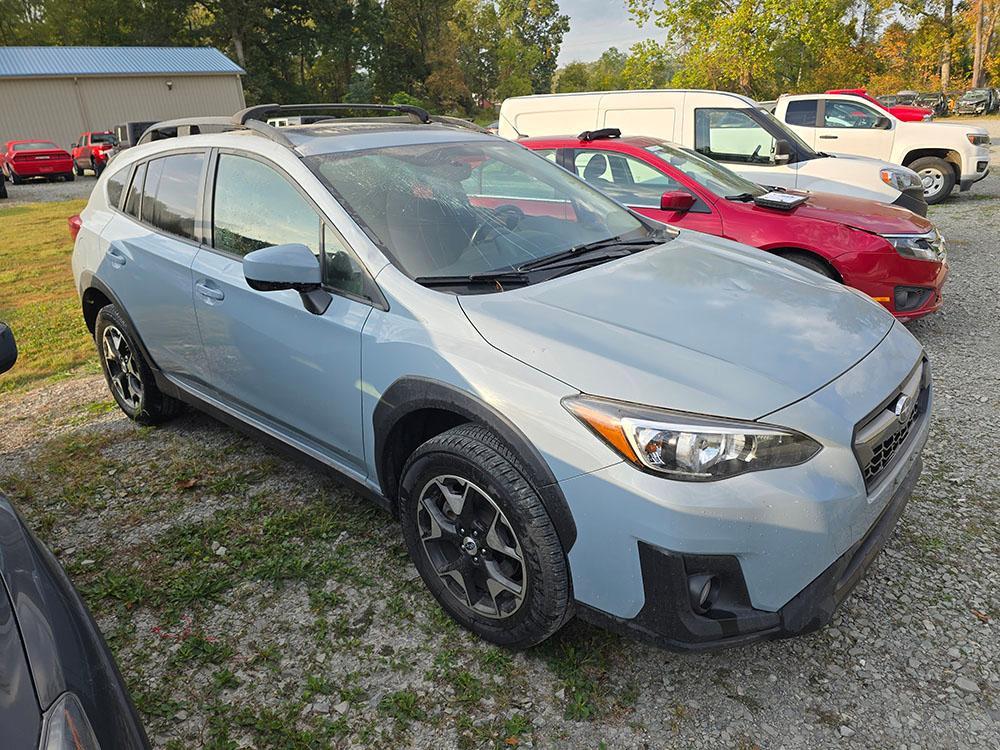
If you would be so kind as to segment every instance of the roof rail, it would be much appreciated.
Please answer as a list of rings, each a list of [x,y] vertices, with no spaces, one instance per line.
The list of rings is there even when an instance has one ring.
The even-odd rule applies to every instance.
[[[232,116],[235,123],[246,126],[248,122],[255,121],[265,122],[268,117],[283,113],[294,112],[327,112],[366,110],[396,112],[411,116],[418,122],[425,125],[432,121],[429,113],[422,108],[411,105],[397,105],[354,103],[315,103],[280,105],[276,103],[248,107]]]

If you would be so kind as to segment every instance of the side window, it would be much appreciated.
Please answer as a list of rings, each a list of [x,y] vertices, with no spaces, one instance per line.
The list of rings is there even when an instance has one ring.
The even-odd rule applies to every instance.
[[[147,169],[146,162],[138,166],[135,170],[131,185],[128,191],[125,206],[125,212],[138,219],[144,182]]]
[[[195,239],[195,220],[200,184],[205,157],[205,153],[181,153],[153,160],[149,164],[142,210],[142,218],[163,231],[189,239]]]
[[[473,170],[470,176],[461,182],[468,195],[475,196],[535,199],[555,199],[555,188],[530,175],[499,160],[491,160]]]
[[[365,270],[339,234],[331,227],[324,223],[322,230],[323,235],[324,269],[324,283],[332,289],[358,297],[367,297],[366,280]]]
[[[786,109],[785,120],[787,124],[792,125],[806,127],[816,127],[817,105],[817,100],[797,100],[789,102]]]
[[[573,161],[578,175],[620,202],[632,206],[650,207],[659,208],[661,195],[668,190],[685,189],[678,182],[639,159],[632,156],[601,150],[578,150]]]
[[[721,162],[764,164],[770,164],[774,147],[775,139],[745,111],[740,109],[724,109],[698,108],[695,113],[695,149],[700,153]]]
[[[307,245],[318,257],[320,253],[320,220],[318,215],[293,185],[274,169],[255,159],[224,153],[219,156],[215,182],[213,214],[213,244],[216,249],[242,256],[252,251],[270,246],[295,243]]]
[[[117,209],[121,204],[121,198],[125,188],[125,181],[127,178],[129,170],[126,168],[115,173],[108,179],[106,187],[108,204]]]
[[[877,113],[866,105],[852,101],[827,99],[825,103],[824,128],[837,128],[872,129],[876,127],[880,117]]]

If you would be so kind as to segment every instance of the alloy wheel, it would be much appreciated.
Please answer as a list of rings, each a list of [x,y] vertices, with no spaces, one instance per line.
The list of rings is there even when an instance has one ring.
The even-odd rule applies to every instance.
[[[117,327],[110,325],[105,328],[102,339],[105,361],[110,381],[117,395],[134,410],[138,411],[141,405],[144,391],[137,358],[123,334]]]
[[[429,481],[421,492],[416,506],[417,524],[423,549],[434,571],[454,598],[478,615],[493,619],[508,618],[519,610],[525,598],[527,576],[521,545],[511,525],[497,504],[486,491],[467,479],[452,475],[441,475]]]
[[[931,167],[923,168],[918,173],[922,183],[924,196],[930,196],[935,195],[942,190],[945,182],[945,176],[939,169]]]

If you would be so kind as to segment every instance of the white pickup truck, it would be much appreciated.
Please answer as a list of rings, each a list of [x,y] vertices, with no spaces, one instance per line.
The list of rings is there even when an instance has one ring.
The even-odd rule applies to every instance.
[[[928,204],[935,204],[948,197],[957,183],[963,192],[988,174],[990,158],[988,133],[984,128],[965,123],[913,122],[900,121],[889,112],[874,107],[861,96],[843,94],[782,95],[776,102],[773,114],[817,151],[873,157],[908,167],[918,173],[923,185],[924,197]]]
[[[757,184],[809,191],[835,193],[902,206],[924,216],[928,210],[919,178],[912,170],[879,159],[857,156],[832,156],[817,152],[756,102],[737,94],[714,91],[684,90],[643,90],[540,95],[507,98],[502,104],[499,120],[499,135],[511,139],[532,136],[575,135],[587,129],[618,128],[625,134],[656,137],[702,153]]]

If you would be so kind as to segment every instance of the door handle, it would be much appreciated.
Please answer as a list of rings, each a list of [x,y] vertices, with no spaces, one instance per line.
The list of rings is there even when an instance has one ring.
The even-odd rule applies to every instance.
[[[839,137],[840,136],[832,135],[820,135],[819,138],[822,139],[838,139]]]
[[[205,282],[199,282],[194,285],[200,295],[209,300],[216,301],[220,301],[224,300],[225,296],[224,292],[220,289]]]
[[[127,259],[124,253],[119,249],[112,246],[107,252],[111,265],[116,268],[120,268],[126,264]]]

